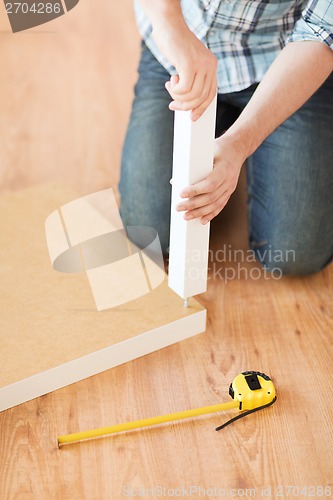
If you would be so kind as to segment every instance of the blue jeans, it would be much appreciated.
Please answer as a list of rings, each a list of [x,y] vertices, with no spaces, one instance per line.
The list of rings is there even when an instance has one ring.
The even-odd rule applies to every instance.
[[[271,271],[277,267],[285,274],[308,274],[322,270],[333,258],[333,73],[315,94],[295,113],[272,133],[246,162],[248,198],[249,235],[250,244],[260,262]],[[171,186],[173,138],[173,113],[167,108],[171,100],[164,86],[170,76],[143,43],[138,82],[135,87],[135,97],[123,150],[119,189],[121,196],[121,216],[125,225],[140,225],[154,227],[158,232],[164,253],[169,244]],[[255,89],[255,85],[245,90],[218,96],[216,135],[220,135],[234,121],[250,99]]]

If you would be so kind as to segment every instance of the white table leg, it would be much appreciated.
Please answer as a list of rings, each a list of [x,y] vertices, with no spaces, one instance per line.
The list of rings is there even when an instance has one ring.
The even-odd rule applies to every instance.
[[[169,287],[184,299],[206,291],[207,285],[207,277],[209,242],[209,234],[210,224],[202,225],[200,220],[185,221],[183,217],[184,212],[177,212],[174,207],[182,200],[179,195],[180,191],[187,186],[206,178],[213,168],[214,142],[216,110],[216,97],[199,120],[192,122],[190,118],[190,111],[175,111],[174,144],[172,186],[171,217],[169,267]]]

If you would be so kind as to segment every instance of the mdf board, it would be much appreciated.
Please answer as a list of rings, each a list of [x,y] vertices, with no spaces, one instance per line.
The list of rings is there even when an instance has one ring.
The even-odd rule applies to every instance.
[[[118,365],[204,331],[206,323],[206,312],[194,299],[190,301],[190,307],[184,309],[183,300],[168,288],[166,280],[158,287],[141,297],[113,308],[98,311],[85,273],[70,274],[57,272],[52,268],[45,237],[45,221],[51,213],[77,197],[72,191],[56,184],[4,194],[0,198],[0,367],[0,411],[11,407]]]

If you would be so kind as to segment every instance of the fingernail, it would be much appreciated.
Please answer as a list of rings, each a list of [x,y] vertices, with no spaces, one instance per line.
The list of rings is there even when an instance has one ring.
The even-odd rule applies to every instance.
[[[185,214],[184,219],[187,220],[191,220],[195,217],[191,214]]]
[[[210,220],[202,219],[201,220],[202,225],[206,225],[209,221]]]
[[[182,205],[177,205],[176,208],[177,211],[184,211],[185,209],[186,208]]]

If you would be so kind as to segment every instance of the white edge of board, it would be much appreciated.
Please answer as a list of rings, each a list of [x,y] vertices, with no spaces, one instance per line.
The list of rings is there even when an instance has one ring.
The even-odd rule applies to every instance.
[[[202,310],[157,328],[153,329],[111,346],[84,356],[9,385],[0,388],[0,412],[56,390],[132,360],[191,337],[206,330],[206,310]]]

